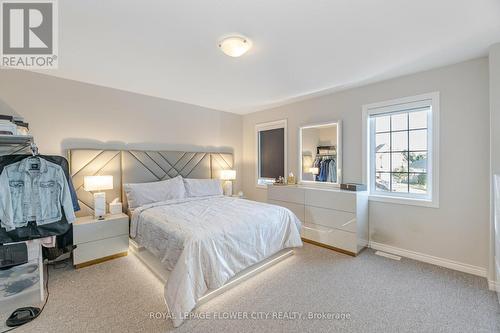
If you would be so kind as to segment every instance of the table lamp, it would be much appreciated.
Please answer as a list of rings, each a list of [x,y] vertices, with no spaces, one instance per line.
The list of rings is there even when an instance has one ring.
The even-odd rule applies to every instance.
[[[113,189],[113,176],[104,176],[84,176],[84,190],[89,192],[93,192],[94,200],[94,214],[97,219],[103,220],[106,213],[106,201],[105,194],[104,190],[108,190]]]
[[[233,195],[232,194],[232,183],[236,178],[236,171],[234,170],[222,170],[220,175],[220,179],[225,181],[223,185],[224,195],[229,196]]]

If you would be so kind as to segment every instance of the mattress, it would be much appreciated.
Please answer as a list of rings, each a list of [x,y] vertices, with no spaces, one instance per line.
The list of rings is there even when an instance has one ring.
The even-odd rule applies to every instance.
[[[290,210],[278,206],[225,196],[211,196],[198,198],[188,198],[166,201],[140,207],[133,211],[131,226],[131,236],[139,244],[143,246],[159,259],[164,267],[172,272],[165,286],[165,298],[174,326],[179,326],[185,317],[196,305],[197,300],[209,291],[222,287],[228,280],[244,269],[253,265],[286,248],[303,246],[300,236],[301,223]]]

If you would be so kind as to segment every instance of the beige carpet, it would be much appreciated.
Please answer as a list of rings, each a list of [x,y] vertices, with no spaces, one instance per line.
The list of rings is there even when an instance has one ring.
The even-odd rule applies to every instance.
[[[151,313],[164,312],[163,285],[132,255],[76,271],[70,267],[50,270],[50,298],[44,311],[35,321],[17,329],[13,332],[159,332],[296,332],[500,332],[500,307],[493,292],[488,291],[485,279],[406,259],[396,261],[374,255],[371,250],[366,250],[359,257],[354,258],[308,244],[296,251],[296,255],[275,266],[200,307],[196,314],[214,317],[216,313],[220,319],[192,319],[174,331],[169,320],[150,318]],[[240,315],[271,316],[277,312],[317,313],[333,316],[339,313],[348,315],[348,319],[324,318],[312,320],[291,318],[251,320],[223,319],[230,312],[237,314],[239,310]]]

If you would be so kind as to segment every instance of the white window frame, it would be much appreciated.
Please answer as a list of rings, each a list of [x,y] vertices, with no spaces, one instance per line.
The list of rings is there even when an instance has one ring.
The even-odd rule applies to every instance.
[[[256,124],[255,128],[256,156],[256,184],[257,188],[266,188],[268,184],[272,184],[276,181],[273,179],[260,177],[260,135],[259,135],[261,131],[283,128],[284,130],[284,175],[286,178],[287,172],[287,161],[288,157],[287,152],[287,143],[288,139],[287,124],[287,119],[280,120],[269,122],[264,123]]]
[[[371,104],[363,105],[362,121],[363,127],[362,131],[363,139],[362,159],[363,171],[363,181],[367,186],[369,193],[369,200],[374,201],[439,208],[439,122],[440,96],[439,92],[433,92],[431,93],[408,97]],[[428,119],[428,135],[427,139],[428,149],[428,167],[427,171],[428,187],[428,194],[425,198],[417,194],[374,191],[374,183],[371,178],[374,173],[375,164],[372,158],[371,153],[375,145],[374,140],[371,136],[373,130],[370,126],[370,116],[374,115],[402,111],[420,107],[430,107]]]

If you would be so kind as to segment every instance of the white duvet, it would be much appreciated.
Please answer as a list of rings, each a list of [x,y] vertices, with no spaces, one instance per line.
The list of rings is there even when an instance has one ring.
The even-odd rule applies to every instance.
[[[285,248],[302,246],[300,235],[300,221],[290,210],[278,206],[241,199],[222,196],[178,199],[142,206],[133,211],[130,234],[136,241],[158,257],[167,269],[171,271],[165,287],[165,299],[175,327],[179,326],[196,304],[198,299],[211,290],[221,287],[232,277],[246,268],[261,261]]]

